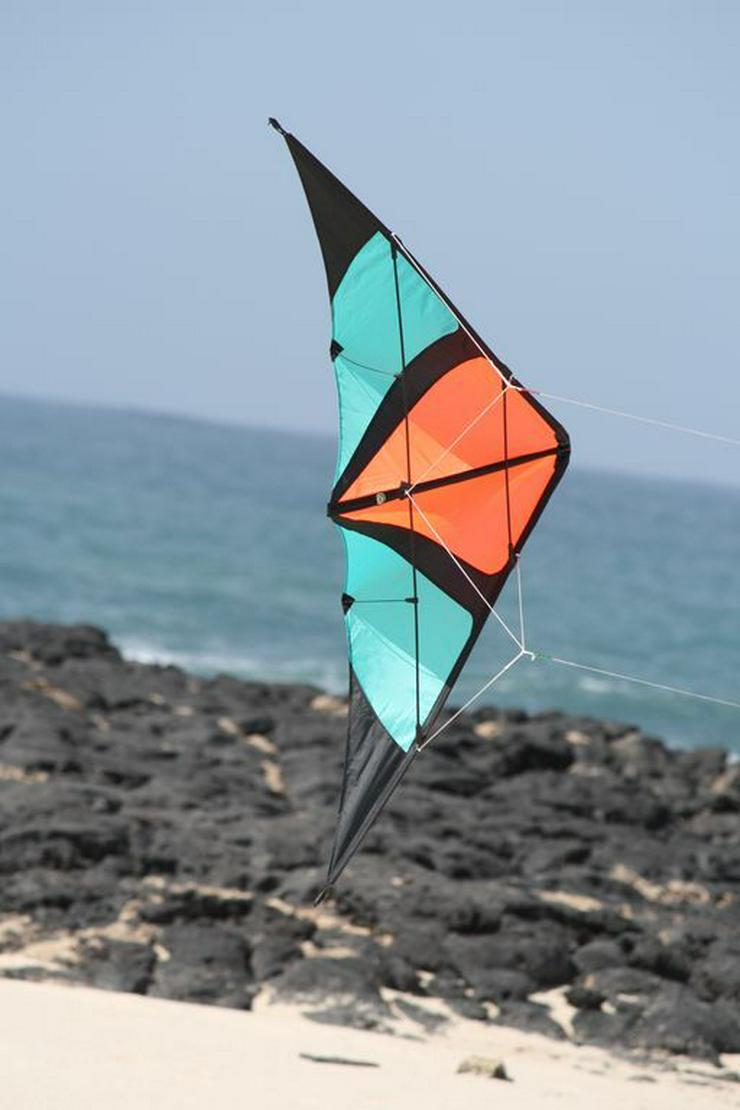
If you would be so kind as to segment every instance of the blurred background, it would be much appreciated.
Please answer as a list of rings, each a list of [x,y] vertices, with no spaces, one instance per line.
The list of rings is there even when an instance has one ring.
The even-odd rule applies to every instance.
[[[341,542],[323,514],[334,466],[335,396],[328,353],[329,311],[319,250],[294,168],[265,119],[275,114],[398,232],[522,381],[549,392],[736,437],[739,395],[736,321],[740,271],[737,6],[729,2],[617,3],[375,3],[369,8],[335,4],[5,2],[0,13],[0,111],[4,140],[0,355],[0,615],[99,623],[131,657],[263,678],[306,679],[341,692],[346,668],[339,596],[343,578]],[[736,698],[740,653],[740,451],[735,447],[552,402],[550,407],[572,433],[574,463],[526,548],[523,569],[529,645],[546,652],[720,697]],[[495,700],[532,709],[553,707],[637,722],[679,745],[740,744],[740,716],[731,710],[540,663],[519,665],[495,691]],[[473,693],[510,653],[501,633],[490,627],[477,648],[456,697]],[[514,597],[506,594],[501,611],[513,617]]]

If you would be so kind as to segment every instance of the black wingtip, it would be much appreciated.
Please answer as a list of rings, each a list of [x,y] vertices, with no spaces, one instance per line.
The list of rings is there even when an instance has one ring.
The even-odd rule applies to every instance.
[[[280,134],[286,137],[287,133],[283,128],[277,119],[273,117],[268,117],[268,125],[274,129]]]
[[[333,892],[333,888],[332,884],[327,884],[319,893],[315,899],[313,904],[316,908]]]

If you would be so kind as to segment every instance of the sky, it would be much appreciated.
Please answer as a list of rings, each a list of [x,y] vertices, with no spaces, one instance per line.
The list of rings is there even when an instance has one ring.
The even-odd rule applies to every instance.
[[[737,314],[740,283],[739,5],[732,0],[621,0],[617,2],[374,0],[372,4],[139,0],[0,0],[0,125],[3,137],[0,392],[181,413],[211,419],[335,434],[336,405],[329,353],[329,310],[320,256],[299,183],[282,140],[265,125],[275,115],[341,177],[409,246],[522,381],[548,392],[736,436],[740,397]],[[551,403],[571,432],[576,464],[740,482],[740,449]]]

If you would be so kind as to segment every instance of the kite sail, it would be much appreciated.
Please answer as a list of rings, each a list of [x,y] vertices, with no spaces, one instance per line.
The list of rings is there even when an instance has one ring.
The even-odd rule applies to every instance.
[[[570,447],[566,431],[483,342],[402,242],[292,135],[271,118],[270,123],[285,139],[302,182],[321,247],[329,288],[333,330],[330,348],[337,384],[340,424],[337,467],[327,512],[344,537],[347,575],[342,599],[349,655],[349,721],[343,786],[327,881],[333,885],[421,747],[432,735],[440,713],[530,533],[567,466]]]

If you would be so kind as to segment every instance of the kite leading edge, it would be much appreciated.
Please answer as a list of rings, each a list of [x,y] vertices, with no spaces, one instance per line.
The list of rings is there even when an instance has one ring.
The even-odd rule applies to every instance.
[[[343,599],[349,658],[349,725],[339,813],[328,871],[328,885],[334,884],[419,750],[432,735],[439,714],[530,533],[567,466],[571,444],[564,428],[518,381],[474,331],[402,242],[292,135],[271,118],[270,123],[285,139],[305,191],[323,255],[331,301],[332,335],[330,349],[337,385],[340,427],[336,473],[327,513],[340,530],[347,555]]]

